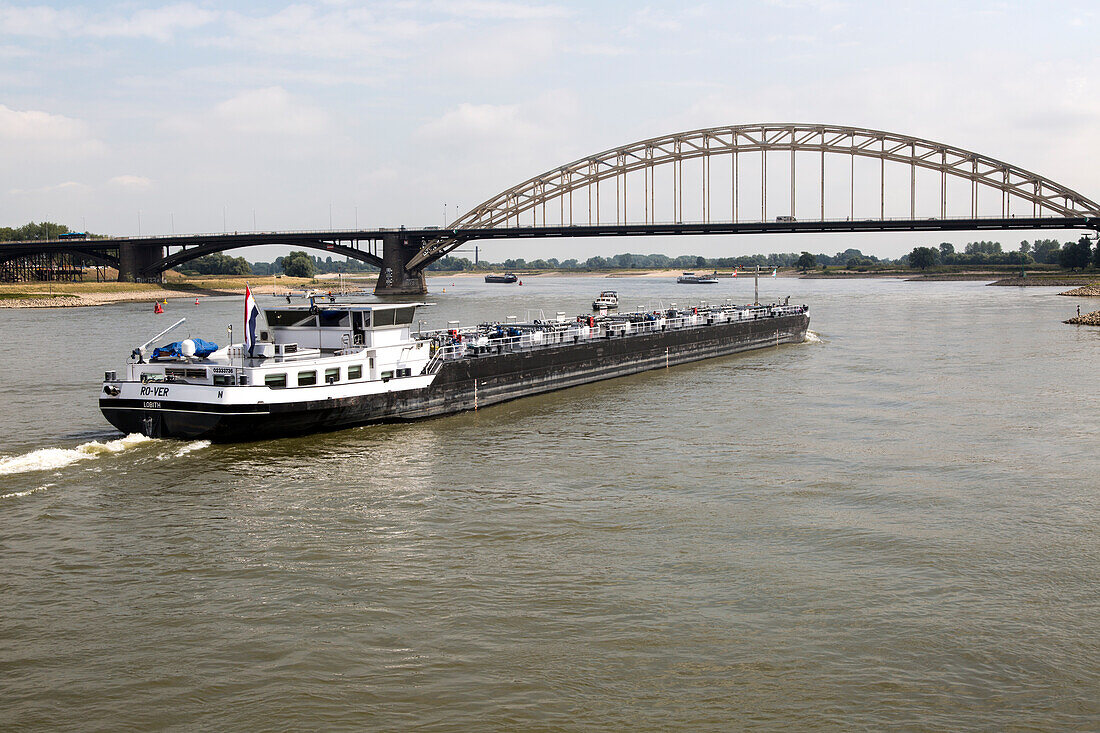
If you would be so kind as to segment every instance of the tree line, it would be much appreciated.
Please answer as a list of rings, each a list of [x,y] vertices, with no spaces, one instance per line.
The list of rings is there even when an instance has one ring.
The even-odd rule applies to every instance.
[[[746,269],[758,266],[769,269],[778,267],[785,268],[799,266],[808,253],[778,253],[709,258],[698,255],[683,255],[672,257],[662,254],[644,254],[624,253],[608,257],[594,256],[582,261],[577,259],[559,260],[555,258],[528,260],[521,258],[507,259],[498,263],[482,261],[476,264],[466,258],[447,256],[429,265],[427,270],[444,271],[472,271],[540,269],[571,270],[637,269]],[[826,254],[809,255],[819,265],[863,267],[896,264],[891,260],[863,254],[860,250],[851,248],[831,256]]]
[[[944,241],[937,247],[916,247],[902,259],[908,267],[923,269],[936,266],[963,265],[973,266],[990,265],[1016,265],[1023,266],[1037,264],[1057,265],[1067,269],[1083,269],[1092,266],[1100,269],[1100,247],[1093,248],[1088,236],[1083,236],[1075,242],[1061,243],[1057,240],[1044,239],[1033,242],[1022,241],[1017,250],[1004,251],[999,242],[983,241],[967,243],[962,253],[956,251],[953,244]]]
[[[464,257],[446,256],[428,265],[428,271],[555,270],[667,269],[798,268],[804,270],[822,266],[862,269],[896,266],[924,269],[937,266],[1030,265],[1036,264],[1055,265],[1068,269],[1100,268],[1100,246],[1094,248],[1087,236],[1073,242],[1060,242],[1054,239],[1023,240],[1015,250],[1005,251],[999,241],[970,241],[960,253],[951,242],[942,242],[937,246],[916,247],[908,254],[896,260],[868,255],[853,247],[831,255],[823,253],[778,253],[709,258],[698,255],[679,255],[622,253],[608,257],[594,256],[583,260],[550,258],[529,260],[511,257],[500,262],[480,261],[475,263]],[[377,268],[362,261],[324,258],[298,250],[269,262],[249,262],[243,257],[231,257],[222,253],[207,255],[185,263],[178,269],[185,274],[207,275],[266,276],[282,273],[294,277],[313,277],[318,274],[341,273],[374,273]],[[64,224],[33,221],[19,227],[0,227],[0,241],[26,241],[53,239],[72,231]]]
[[[803,253],[778,253],[709,258],[698,255],[679,255],[621,253],[610,257],[595,256],[582,260],[574,258],[562,260],[555,258],[527,260],[523,258],[509,258],[497,263],[484,260],[475,263],[464,257],[446,256],[426,266],[428,271],[447,271],[552,270],[661,269],[749,269],[757,266],[768,269],[801,266],[807,254]],[[331,256],[324,259],[301,251],[294,251],[271,262],[247,262],[241,257],[232,258],[222,254],[202,256],[181,266],[180,271],[186,274],[219,274],[268,276],[281,273],[297,277],[312,277],[318,274],[376,272],[377,268],[355,260],[334,260]],[[826,254],[810,255],[815,264],[851,267],[864,267],[897,264],[891,260],[863,254],[860,250],[851,248],[831,256]]]
[[[0,227],[0,241],[25,241],[57,239],[60,234],[67,234],[71,230],[65,225],[52,222],[32,222],[19,227]]]

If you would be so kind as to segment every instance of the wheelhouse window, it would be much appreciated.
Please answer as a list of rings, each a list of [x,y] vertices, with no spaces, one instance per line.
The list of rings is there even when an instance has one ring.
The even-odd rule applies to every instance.
[[[397,309],[385,309],[372,312],[374,327],[387,326],[393,326],[395,323],[395,313]]]
[[[265,318],[268,325],[274,327],[317,327],[317,319],[315,315],[307,311],[295,310],[265,310]]]
[[[306,386],[315,385],[317,382],[317,372],[312,370],[310,371],[303,371],[298,373],[297,382],[298,386]]]
[[[415,308],[411,307],[407,307],[405,308],[398,308],[394,310],[395,318],[395,325],[404,325],[412,323],[415,311]]]
[[[350,327],[351,323],[351,315],[348,311],[334,310],[322,310],[320,313],[320,323],[321,327]]]
[[[264,381],[265,386],[273,388],[285,388],[287,385],[287,375],[284,373],[277,373],[273,374],[265,374]]]
[[[353,365],[349,365],[347,369],[347,380],[354,380],[362,378],[362,364],[355,364]]]
[[[332,384],[340,380],[340,375],[341,369],[337,367],[335,368],[327,368],[325,371],[325,384]]]

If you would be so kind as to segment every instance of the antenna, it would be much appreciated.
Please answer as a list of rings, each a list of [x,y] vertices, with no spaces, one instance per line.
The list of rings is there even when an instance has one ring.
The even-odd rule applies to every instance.
[[[145,349],[147,346],[182,324],[186,321],[186,318],[182,318],[174,324],[165,329],[150,339],[139,347],[141,349]]]

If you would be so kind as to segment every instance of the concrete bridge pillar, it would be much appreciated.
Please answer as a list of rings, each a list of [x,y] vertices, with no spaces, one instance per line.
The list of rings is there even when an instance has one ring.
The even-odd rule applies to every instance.
[[[406,264],[420,249],[423,243],[416,239],[412,239],[400,231],[386,232],[383,236],[383,248],[382,256],[383,262],[374,291],[376,295],[419,295],[428,293],[423,269],[412,272],[406,271]]]
[[[133,282],[137,281],[156,282],[164,282],[164,273],[144,274],[147,269],[165,256],[163,245],[147,244],[123,241],[119,245],[119,281]]]

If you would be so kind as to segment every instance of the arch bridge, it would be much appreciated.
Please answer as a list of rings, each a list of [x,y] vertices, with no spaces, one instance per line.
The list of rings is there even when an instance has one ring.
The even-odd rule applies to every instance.
[[[313,249],[358,259],[380,268],[376,294],[417,294],[426,292],[424,268],[471,240],[500,239],[760,233],[1080,229],[1100,231],[1100,204],[1053,180],[995,158],[934,141],[879,130],[819,124],[768,123],[707,128],[643,140],[581,158],[523,181],[475,206],[445,228],[240,233],[90,240],[75,242],[29,242],[0,244],[0,259],[40,251],[72,251],[118,266],[122,279],[155,279],[169,269],[206,254],[250,246],[281,245]]]
[[[515,237],[607,235],[853,231],[906,231],[1081,228],[1100,230],[1100,204],[1046,177],[992,157],[939,142],[873,129],[817,124],[769,123],[707,128],[647,139],[587,156],[531,178],[473,207],[448,227],[452,236],[428,242],[404,264],[411,273],[451,252],[466,241],[494,236],[497,230],[511,231]]]

